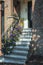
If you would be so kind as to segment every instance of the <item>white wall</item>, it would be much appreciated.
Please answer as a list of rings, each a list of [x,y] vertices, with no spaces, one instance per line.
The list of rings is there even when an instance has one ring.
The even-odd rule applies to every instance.
[[[26,1],[25,3],[21,2],[21,15],[20,13],[21,18],[24,18],[24,28],[28,28],[28,3]]]

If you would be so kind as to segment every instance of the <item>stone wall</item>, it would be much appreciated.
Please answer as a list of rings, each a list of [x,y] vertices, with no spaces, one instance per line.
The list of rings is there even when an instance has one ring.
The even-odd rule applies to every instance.
[[[4,24],[5,32],[7,30],[12,23],[13,22],[13,18],[9,18],[11,15],[12,17],[13,11],[13,0],[5,0],[4,3],[4,9],[5,7],[4,12]]]
[[[35,28],[42,27],[43,27],[43,0],[39,1],[41,0],[36,1],[38,0],[36,0],[35,3],[33,15],[33,28],[37,27]]]
[[[33,14],[33,18],[32,19],[34,32],[33,35],[34,41],[36,42],[37,52],[36,50],[35,54],[43,56],[43,0],[35,0],[34,10]],[[37,48],[37,46],[38,46],[38,47]]]

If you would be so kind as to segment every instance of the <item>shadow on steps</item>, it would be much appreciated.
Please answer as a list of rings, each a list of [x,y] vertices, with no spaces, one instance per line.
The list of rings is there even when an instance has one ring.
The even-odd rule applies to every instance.
[[[32,55],[26,63],[28,65],[43,65],[43,56],[36,55]]]

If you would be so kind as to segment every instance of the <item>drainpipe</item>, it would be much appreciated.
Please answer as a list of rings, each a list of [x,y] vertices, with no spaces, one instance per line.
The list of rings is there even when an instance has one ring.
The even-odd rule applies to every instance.
[[[2,8],[2,4],[1,6],[2,2],[0,0],[0,57],[2,54],[1,50],[2,48],[1,36],[2,38],[1,34],[2,36],[1,31],[1,20],[2,22],[1,18],[2,20],[1,15],[2,10],[1,12]]]

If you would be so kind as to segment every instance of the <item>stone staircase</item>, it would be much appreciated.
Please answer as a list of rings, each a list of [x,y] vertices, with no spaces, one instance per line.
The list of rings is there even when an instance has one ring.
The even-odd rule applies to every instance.
[[[30,41],[31,41],[32,35],[31,28],[27,28],[29,29],[23,29],[22,34],[21,36],[20,34],[19,41],[16,42],[16,45],[13,50],[11,54],[5,55],[3,59],[2,59],[4,63],[12,63],[20,65],[18,64],[23,65],[26,63],[28,53]]]

